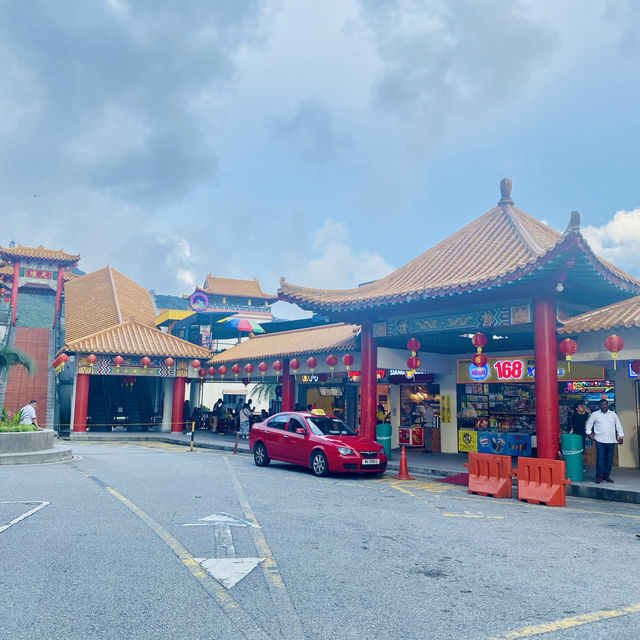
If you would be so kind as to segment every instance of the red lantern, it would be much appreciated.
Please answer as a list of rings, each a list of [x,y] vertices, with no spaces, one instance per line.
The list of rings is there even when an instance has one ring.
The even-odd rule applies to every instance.
[[[60,356],[59,356],[53,360],[51,364],[52,368],[57,369],[57,367],[61,365]]]
[[[238,378],[238,374],[240,373],[241,369],[240,365],[236,363],[231,368],[232,372],[233,372],[236,379]]]
[[[342,356],[341,360],[342,362],[345,366],[347,370],[348,371],[349,371],[352,364],[353,364],[354,360],[353,356],[350,354],[346,354]]]
[[[258,369],[261,373],[263,381],[264,380],[264,376],[269,367],[267,363],[263,361],[258,364]]]
[[[407,365],[409,369],[410,370],[415,373],[416,370],[420,368],[421,363],[420,359],[416,356],[411,356],[407,361]]]
[[[143,366],[144,369],[148,368],[147,367],[151,362],[150,358],[146,356],[140,359],[142,360],[140,361]]]
[[[174,365],[174,361],[173,358],[169,357],[167,357],[164,362],[165,364],[168,368],[173,366]]]
[[[281,361],[279,360],[277,360],[273,362],[272,366],[275,371],[279,374],[283,367],[283,365]]]
[[[338,361],[335,355],[328,355],[326,359],[326,363],[330,368],[331,373],[331,377],[333,377],[333,374],[334,368]]]
[[[319,381],[323,384],[327,381],[328,377],[329,376],[325,373],[320,373],[318,376]]]
[[[200,368],[201,364],[200,360],[196,359],[195,359],[191,361],[191,367],[196,370]]]
[[[317,365],[317,361],[315,357],[311,357],[307,359],[306,364],[310,370],[312,374],[314,370]]]
[[[611,352],[614,363],[614,370],[616,370],[616,359],[619,351],[623,350],[624,344],[623,339],[615,334],[613,334],[605,339],[604,344],[605,348]]]
[[[471,338],[472,343],[477,349],[477,353],[481,353],[483,348],[487,343],[487,339],[485,335],[479,332]]]
[[[113,358],[114,365],[115,364],[116,365],[116,369],[120,369],[118,368],[123,364],[124,360],[122,356],[118,355]]]
[[[215,367],[211,366],[210,366],[207,371],[208,375],[211,377],[215,376],[216,371]]]
[[[199,368],[198,371],[198,375],[202,381],[203,379],[206,375],[207,371],[203,368]]]
[[[640,360],[633,360],[630,364],[632,371],[638,375],[640,375]]]
[[[411,352],[411,356],[416,356],[417,353],[420,349],[421,344],[420,343],[416,338],[410,338],[407,343],[407,349]]]
[[[87,356],[87,362],[91,365],[93,365],[97,360],[97,356],[93,354],[91,354]]]
[[[300,367],[300,363],[298,359],[295,358],[290,361],[290,366],[291,370],[295,373]]]
[[[66,353],[62,353],[59,357],[62,364],[66,363],[69,359],[69,357]]]
[[[222,379],[224,379],[224,375],[226,375],[228,371],[227,367],[225,365],[221,365],[218,369],[218,373],[220,373]]]
[[[244,366],[244,370],[247,374],[247,378],[249,381],[251,373],[253,372],[254,368],[253,364],[249,363],[248,363]]]
[[[571,356],[577,352],[578,347],[576,342],[569,338],[565,338],[567,339],[562,340],[558,346],[559,351],[564,355],[566,360],[568,364],[568,369],[570,372],[570,366]]]
[[[485,366],[487,362],[487,358],[485,354],[481,353],[476,353],[471,358],[472,362],[475,366],[480,368]]]

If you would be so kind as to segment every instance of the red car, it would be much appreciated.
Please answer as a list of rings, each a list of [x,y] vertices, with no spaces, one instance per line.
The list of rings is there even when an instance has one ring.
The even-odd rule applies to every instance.
[[[249,439],[249,448],[253,451],[255,464],[259,466],[267,466],[272,459],[309,467],[315,476],[325,476],[330,472],[363,472],[373,474],[382,474],[387,468],[387,458],[383,448],[379,443],[360,436],[340,420],[331,416],[327,416],[322,410],[313,410],[309,412],[286,412],[275,414],[263,422],[254,424],[251,428]]]

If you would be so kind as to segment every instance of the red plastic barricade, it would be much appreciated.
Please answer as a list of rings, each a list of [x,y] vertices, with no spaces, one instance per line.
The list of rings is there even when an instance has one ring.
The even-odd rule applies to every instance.
[[[542,459],[521,457],[518,461],[518,469],[514,471],[517,476],[517,496],[518,500],[536,504],[545,504],[549,506],[566,506],[566,494],[565,485],[570,484],[571,481],[565,478],[565,460]]]
[[[510,498],[512,493],[512,473],[510,456],[469,452],[468,457],[468,462],[463,465],[469,469],[469,477],[468,492],[485,496],[489,495],[498,498]]]

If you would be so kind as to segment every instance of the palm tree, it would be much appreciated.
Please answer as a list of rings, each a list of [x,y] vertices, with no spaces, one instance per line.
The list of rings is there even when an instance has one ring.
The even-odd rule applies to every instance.
[[[21,365],[26,369],[28,374],[31,375],[35,372],[35,364],[30,355],[23,351],[11,348],[5,345],[0,345],[0,373],[7,371],[14,365]]]

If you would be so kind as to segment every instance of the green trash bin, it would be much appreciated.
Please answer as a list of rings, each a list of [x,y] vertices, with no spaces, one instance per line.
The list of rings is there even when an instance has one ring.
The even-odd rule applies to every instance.
[[[382,424],[376,424],[376,441],[382,445],[388,459],[391,459],[391,443],[392,425],[384,423]]]
[[[567,433],[560,436],[560,444],[562,453],[562,457],[566,464],[566,477],[571,480],[578,482],[583,481],[583,440],[582,436],[578,434]]]

